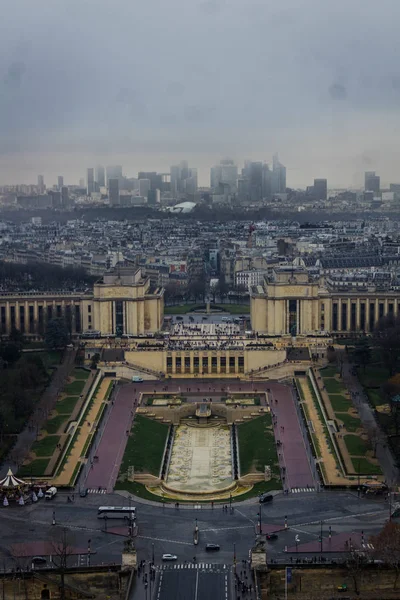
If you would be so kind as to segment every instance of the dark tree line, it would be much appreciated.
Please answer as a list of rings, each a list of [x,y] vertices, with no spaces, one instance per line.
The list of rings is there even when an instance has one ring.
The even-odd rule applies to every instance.
[[[96,278],[88,273],[82,268],[67,267],[65,268],[45,263],[38,263],[18,264],[0,261],[0,290],[3,289],[9,292],[16,291],[27,291],[61,289],[70,290],[81,289],[88,285],[92,285]]]

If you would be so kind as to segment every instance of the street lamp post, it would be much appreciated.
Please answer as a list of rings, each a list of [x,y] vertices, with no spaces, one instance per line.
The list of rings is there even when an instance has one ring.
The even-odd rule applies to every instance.
[[[52,517],[52,525],[55,526],[56,524],[56,519],[55,510],[53,510]]]

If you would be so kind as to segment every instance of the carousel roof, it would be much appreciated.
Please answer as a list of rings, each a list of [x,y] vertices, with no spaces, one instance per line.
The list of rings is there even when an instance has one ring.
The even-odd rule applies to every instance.
[[[6,477],[1,480],[0,481],[0,488],[10,488],[8,489],[19,487],[27,484],[26,483],[26,482],[14,476],[14,475],[10,468],[7,473]]]

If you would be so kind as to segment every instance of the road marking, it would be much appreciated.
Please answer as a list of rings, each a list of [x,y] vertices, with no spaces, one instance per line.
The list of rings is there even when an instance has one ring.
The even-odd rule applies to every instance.
[[[253,522],[252,525],[248,525],[235,527],[229,527],[217,528],[201,529],[202,532],[215,532],[231,530],[247,529],[255,527],[254,526]]]
[[[306,522],[295,524],[296,528],[298,525],[299,527],[304,526],[319,524],[323,521],[323,523],[336,521],[337,520],[343,520],[348,519],[365,516],[380,515],[386,516],[386,510],[381,510],[383,511],[378,511],[359,513],[343,516],[332,517],[327,519],[319,519],[314,521]],[[289,527],[290,529],[290,524]]]
[[[155,541],[159,541],[163,542],[174,543],[184,545],[193,546],[193,543],[186,542],[161,538],[151,537],[138,535],[137,538],[150,540]]]
[[[251,523],[252,523],[253,526],[255,526],[255,521],[253,520],[238,509],[235,506],[235,512],[239,513],[239,514]]]

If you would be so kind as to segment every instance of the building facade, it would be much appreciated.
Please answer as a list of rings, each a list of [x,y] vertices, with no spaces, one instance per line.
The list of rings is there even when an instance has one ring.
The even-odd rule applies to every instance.
[[[163,322],[163,288],[151,285],[150,278],[142,276],[141,269],[133,269],[129,267],[120,267],[115,270],[107,273],[93,285],[93,291],[77,292],[22,293],[14,294],[0,293],[0,335],[8,335],[15,328],[28,337],[39,337],[45,334],[47,322],[53,318],[64,317],[72,334],[80,334],[84,332],[98,332],[102,336],[141,335],[158,332]]]
[[[400,291],[389,284],[384,285],[379,282],[367,281],[360,287],[357,280],[347,281],[343,278],[339,282],[329,277],[311,277],[306,269],[293,267],[278,267],[261,285],[252,287],[250,305],[252,330],[273,336],[292,335],[308,335],[325,333],[366,332],[373,331],[379,319],[388,315],[400,316]]]

